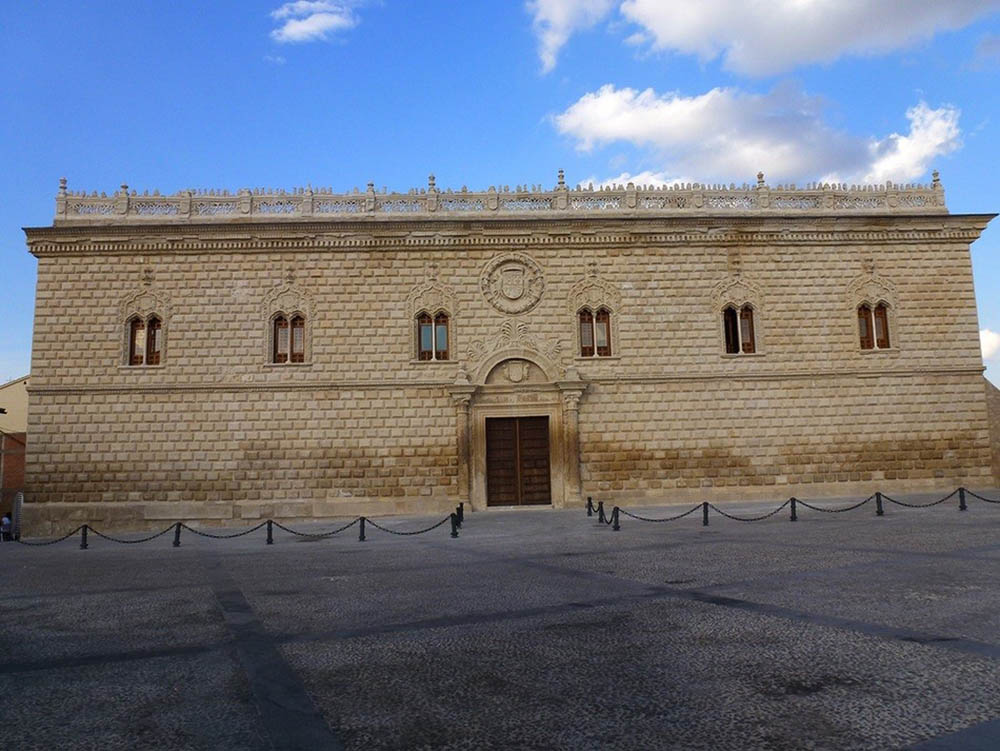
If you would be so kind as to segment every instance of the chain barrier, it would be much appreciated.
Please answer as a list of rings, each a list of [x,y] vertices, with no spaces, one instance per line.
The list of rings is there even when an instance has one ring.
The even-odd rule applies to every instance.
[[[664,518],[651,518],[645,517],[629,512],[624,509],[620,509],[620,512],[628,517],[641,521],[658,523],[661,522],[668,522],[677,520],[686,517],[701,508],[701,504],[698,504],[687,511],[672,517]]]
[[[1000,499],[990,499],[980,495],[970,490],[964,489],[965,494],[966,494],[985,502],[995,504],[1000,504]]]
[[[88,549],[88,532],[111,542],[130,545],[148,542],[174,531],[173,547],[181,547],[181,530],[186,530],[201,537],[215,539],[231,539],[245,536],[266,527],[266,544],[273,545],[273,528],[275,527],[297,537],[313,539],[326,539],[338,534],[354,526],[359,524],[359,541],[365,541],[365,527],[367,523],[384,532],[398,536],[410,536],[422,534],[436,529],[449,522],[451,523],[451,537],[456,539],[464,521],[464,503],[460,503],[453,512],[440,521],[424,529],[407,531],[395,530],[383,526],[362,515],[337,528],[326,532],[312,533],[298,531],[271,519],[263,521],[251,528],[235,533],[213,533],[194,528],[183,522],[175,522],[159,532],[137,539],[128,539],[117,537],[101,532],[87,524],[81,525],[61,537],[50,540],[32,542],[16,539],[10,541],[29,546],[43,546],[54,545],[80,533],[80,549]],[[617,508],[613,518],[617,521]]]
[[[791,503],[791,498],[769,513],[754,517],[742,517],[730,514],[724,511],[713,504],[709,503],[709,507],[724,517],[737,521],[746,522],[752,522],[764,520],[773,516],[785,508]]]
[[[135,544],[147,542],[157,538],[175,529],[175,525],[173,524],[161,531],[140,539],[131,540],[118,538],[103,533],[88,525],[88,531],[100,537],[109,541],[121,544]]]
[[[963,487],[960,487],[940,499],[926,503],[910,503],[898,500],[877,492],[865,499],[847,506],[836,508],[829,508],[818,506],[794,497],[790,498],[771,511],[754,517],[743,517],[729,513],[712,503],[705,501],[680,514],[665,518],[649,518],[630,512],[617,506],[613,507],[610,517],[605,514],[603,500],[594,504],[592,497],[588,496],[586,503],[587,516],[592,517],[595,510],[598,515],[598,523],[613,525],[614,532],[620,530],[619,518],[621,514],[638,521],[658,523],[675,521],[688,516],[701,509],[703,526],[709,526],[709,511],[713,510],[725,518],[743,522],[753,522],[766,520],[790,506],[790,521],[794,522],[798,520],[797,509],[799,505],[814,511],[826,513],[840,513],[855,510],[869,503],[874,499],[876,503],[876,515],[881,518],[884,514],[883,501],[910,508],[925,508],[938,505],[958,496],[958,509],[963,512],[968,510],[966,499],[969,496],[993,504],[1000,504],[1000,499],[987,498]]]
[[[795,499],[798,504],[815,511],[826,513],[840,513],[850,511],[858,508],[866,504],[876,497],[874,494],[863,500],[850,506],[838,508],[828,508],[820,506],[816,506],[797,498]]]
[[[229,534],[214,534],[202,531],[191,527],[185,523],[181,522],[181,527],[197,535],[208,538],[217,539],[230,539],[244,536],[256,531],[267,525],[266,520],[251,528],[241,532]]]
[[[357,517],[352,521],[337,529],[323,533],[306,533],[297,531],[278,522],[274,521],[273,526],[278,528],[295,536],[318,539],[331,537],[359,523],[363,517]]]
[[[914,504],[901,501],[892,498],[884,494],[881,495],[883,499],[897,505],[910,508],[924,508],[934,506],[944,502],[953,497],[953,496],[960,491],[957,489],[945,497],[938,500],[923,504]]]
[[[370,519],[366,519],[366,522],[373,527],[387,533],[400,536],[408,536],[422,534],[436,529],[451,520],[453,515],[450,515],[433,525],[425,529],[413,531],[402,531],[389,529],[381,525]]]
[[[26,546],[46,546],[55,544],[63,541],[73,536],[88,526],[87,524],[79,526],[70,532],[56,539],[47,541],[33,542],[18,539],[12,541]]]

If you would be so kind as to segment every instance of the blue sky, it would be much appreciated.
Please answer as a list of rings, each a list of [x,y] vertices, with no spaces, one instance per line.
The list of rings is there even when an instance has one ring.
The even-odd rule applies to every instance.
[[[1000,72],[1000,0],[698,0],[541,0],[503,3],[370,1],[165,3],[108,1],[19,3],[8,8],[0,34],[0,247],[5,287],[0,300],[0,383],[29,371],[35,273],[20,227],[50,225],[60,175],[76,190],[157,189],[323,186],[345,191],[371,182],[397,190],[423,186],[432,171],[439,187],[483,189],[492,184],[554,184],[560,167],[570,183],[613,180],[750,182],[761,169],[771,184],[817,180],[927,182],[938,168],[952,213],[1000,212],[995,166],[1000,162],[1000,104],[993,95]],[[1000,224],[998,219],[972,248],[987,375],[1000,383]]]

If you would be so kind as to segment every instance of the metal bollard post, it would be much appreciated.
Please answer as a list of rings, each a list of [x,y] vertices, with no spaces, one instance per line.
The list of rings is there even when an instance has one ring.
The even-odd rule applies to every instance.
[[[592,518],[593,512],[593,508],[592,497],[588,495],[587,500],[587,516]]]
[[[603,501],[598,501],[598,519],[599,523],[607,523],[607,520],[605,514],[604,508]]]
[[[173,547],[179,547],[180,545],[181,525],[180,521],[175,524],[175,531],[173,543]]]
[[[702,505],[703,517],[703,526],[709,526],[709,504],[706,500]]]
[[[965,494],[966,492],[964,487],[959,487],[959,511],[966,511],[967,509],[966,498]]]
[[[266,528],[267,531],[266,544],[270,545],[273,544],[273,537],[272,520],[268,519],[267,521]]]
[[[612,517],[613,525],[612,527],[613,531],[620,531],[619,514],[619,507],[615,506],[612,512]]]
[[[451,537],[456,538],[459,536],[458,529],[460,525],[458,521],[458,515],[453,513],[451,516]]]
[[[875,496],[876,504],[876,515],[880,517],[884,515],[884,511],[882,501],[882,495],[880,492],[876,492]]]
[[[797,521],[797,511],[796,506],[797,500],[794,496],[790,500],[791,513],[790,514],[790,521],[794,522]]]
[[[365,524],[366,520],[364,516],[360,516],[359,533],[359,541],[363,542],[366,540],[365,533]]]
[[[80,549],[88,549],[87,533],[88,535],[88,525],[84,524],[81,529],[81,538]]]

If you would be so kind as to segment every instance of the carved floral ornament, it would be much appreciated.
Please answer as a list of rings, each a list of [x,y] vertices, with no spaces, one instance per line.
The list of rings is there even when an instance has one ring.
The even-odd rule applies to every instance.
[[[287,281],[269,290],[265,296],[262,306],[265,319],[279,312],[289,314],[297,312],[301,313],[306,317],[307,321],[311,321],[312,311],[312,305],[311,296],[301,288],[295,285],[293,277],[289,277]]]
[[[166,295],[150,286],[145,287],[130,294],[121,302],[119,310],[121,320],[125,321],[134,316],[138,316],[144,320],[154,313],[165,323],[170,315],[170,300]]]
[[[763,301],[763,297],[760,287],[754,281],[742,276],[732,276],[717,283],[713,289],[712,305],[714,311],[720,311],[729,305],[738,309],[749,304],[756,310],[761,310]]]
[[[559,371],[559,373],[550,372],[548,376],[561,375],[560,357],[562,350],[562,343],[530,334],[527,322],[508,320],[501,324],[497,333],[488,339],[475,341],[470,344],[469,351],[471,360],[477,363],[476,370],[481,376],[480,383],[497,363],[508,357],[534,360],[544,370]],[[508,372],[507,376],[512,382],[516,382],[510,375],[517,376],[517,372]]]
[[[431,276],[428,280],[412,289],[409,294],[407,308],[408,316],[412,318],[423,310],[432,315],[442,309],[452,317],[456,316],[456,296],[454,290],[449,286],[437,280],[436,276]]]
[[[620,313],[621,303],[621,293],[617,286],[599,277],[596,268],[596,264],[592,263],[587,276],[575,284],[571,290],[569,298],[570,312],[574,314],[580,309],[586,307],[595,310],[603,306],[608,308],[615,313]]]
[[[480,276],[480,287],[488,302],[500,312],[515,315],[527,312],[536,306],[541,298],[545,285],[544,278],[540,267],[533,259],[523,253],[508,253],[496,257],[487,263]]]
[[[883,301],[895,310],[898,306],[896,290],[891,281],[877,274],[873,271],[858,276],[848,285],[845,300],[847,307],[853,309],[862,304],[868,304],[873,307]]]

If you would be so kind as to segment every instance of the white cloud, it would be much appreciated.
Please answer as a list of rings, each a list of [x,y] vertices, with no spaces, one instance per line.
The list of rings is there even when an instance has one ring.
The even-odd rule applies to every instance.
[[[1000,333],[987,329],[980,329],[980,337],[982,356],[984,360],[988,360],[1000,353]]]
[[[539,42],[539,55],[542,61],[543,72],[549,72],[554,68],[559,50],[574,32],[592,27],[606,16],[614,5],[615,0],[528,0],[526,6],[533,19],[533,27]]]
[[[977,18],[1000,10],[1000,0],[895,0],[891,2],[872,2],[864,0],[699,0],[695,2],[663,2],[659,0],[623,0],[620,10],[622,15],[642,28],[644,38],[656,49],[696,55],[704,61],[721,56],[726,69],[749,75],[767,75],[791,69],[799,65],[830,62],[846,54],[861,55],[886,53],[931,38],[938,32],[960,29]]]
[[[352,3],[332,0],[298,0],[283,5],[271,12],[271,17],[278,21],[283,21],[282,25],[271,32],[271,38],[280,43],[303,42],[326,39],[332,33],[357,26],[358,20],[352,9]]]
[[[747,93],[734,88],[716,88],[704,94],[688,97],[675,93],[658,95],[652,90],[618,89],[610,84],[585,95],[553,120],[558,131],[577,140],[577,148],[585,152],[612,142],[626,142],[646,152],[646,161],[655,161],[660,168],[646,174],[670,183],[670,175],[696,175],[699,181],[751,179],[762,169],[771,182],[795,180],[837,179],[846,181],[879,180],[908,181],[924,175],[931,159],[959,146],[958,111],[950,106],[932,109],[922,102],[907,112],[911,127],[907,135],[894,134],[882,139],[859,138],[833,128],[824,121],[822,102],[791,84],[782,84],[766,94]]]
[[[264,61],[270,63],[274,65],[283,65],[286,63],[286,59],[284,57],[280,56],[265,55],[263,58]]]
[[[960,29],[978,18],[1000,10],[1000,0],[902,0],[873,2],[869,0],[697,0],[686,2],[674,0],[527,0],[527,10],[532,16],[544,73],[555,67],[557,55],[573,33],[593,27],[606,18],[617,4],[622,17],[639,28],[625,39],[629,45],[648,45],[651,49],[695,55],[705,62],[721,57],[726,68],[742,74],[767,75],[789,70],[800,65],[831,62],[845,55],[877,55],[908,47],[942,32]]]
[[[907,111],[906,115],[910,122],[910,131],[908,135],[892,134],[881,141],[871,144],[870,151],[874,159],[868,172],[862,177],[862,182],[879,183],[889,180],[902,181],[912,180],[926,173],[931,160],[935,157],[949,153],[960,147],[959,109],[949,106],[931,110],[925,102],[921,102]]]

